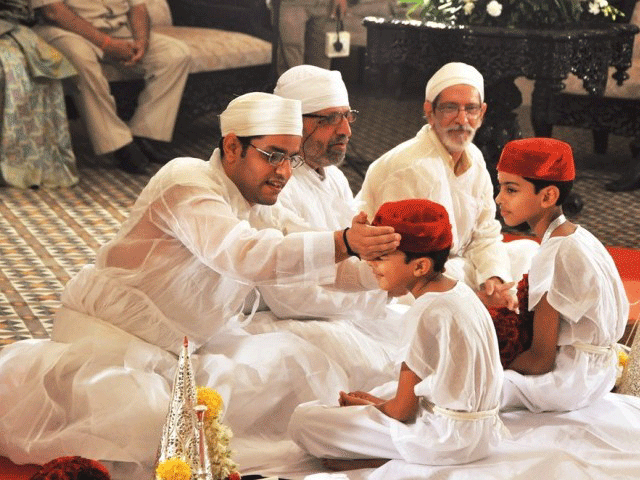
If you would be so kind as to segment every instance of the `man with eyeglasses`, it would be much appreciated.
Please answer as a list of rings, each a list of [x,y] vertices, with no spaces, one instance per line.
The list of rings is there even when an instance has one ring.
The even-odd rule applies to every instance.
[[[338,167],[344,161],[351,134],[351,125],[356,121],[358,112],[350,107],[348,92],[339,71],[333,71],[310,65],[300,65],[287,70],[278,80],[273,93],[279,96],[302,101],[303,130],[300,155],[304,158],[305,164],[293,172],[292,178],[280,197],[280,203],[317,228],[340,229],[350,225],[350,219],[356,212],[353,199],[353,195],[346,177]]]
[[[298,403],[316,398],[329,400],[328,395],[347,385],[343,370],[325,352],[287,331],[250,335],[241,327],[251,319],[239,314],[246,297],[254,284],[305,281],[313,284],[338,282],[354,261],[333,265],[348,256],[349,246],[365,258],[396,248],[400,237],[391,229],[355,223],[346,236],[342,230],[311,232],[292,221],[293,216],[274,203],[299,160],[302,124],[300,102],[257,91],[234,99],[220,117],[223,150],[215,149],[209,161],[193,158],[175,158],[162,167],[143,189],[118,233],[98,251],[95,264],[87,265],[65,285],[50,339],[15,343],[0,351],[0,384],[17,387],[0,390],[1,455],[39,464],[68,452],[106,462],[114,480],[150,478],[167,413],[177,358],[187,335],[197,384],[214,388],[223,396],[226,423],[238,438],[249,431],[257,435],[282,440],[290,414]]]
[[[289,331],[309,341],[331,355],[347,374],[352,389],[371,388],[378,382],[395,378],[394,364],[396,344],[400,341],[397,327],[385,328],[385,319],[392,321],[386,310],[387,294],[379,289],[357,292],[345,292],[323,286],[298,283],[288,285],[261,285],[259,291],[269,310],[257,314],[246,330],[256,333],[279,330]],[[348,93],[340,72],[309,65],[300,65],[285,72],[278,80],[274,93],[282,97],[301,101],[303,130],[300,151],[305,163],[293,171],[291,178],[279,196],[278,203],[314,230],[343,230],[348,227],[357,212],[349,182],[338,166],[344,160],[353,122],[357,119],[357,112],[350,107]]]
[[[451,220],[454,240],[446,270],[447,274],[465,282],[477,291],[486,304],[505,305],[512,309],[517,308],[517,300],[513,293],[513,281],[518,281],[529,268],[530,260],[538,246],[534,241],[522,240],[502,243],[501,226],[496,219],[496,207],[493,198],[493,186],[481,152],[472,142],[477,129],[481,126],[487,106],[484,102],[484,80],[479,71],[470,65],[454,62],[445,65],[434,74],[426,85],[424,111],[427,124],[414,137],[389,151],[370,165],[357,198],[361,203],[361,207],[371,219],[382,203],[409,198],[426,198],[441,204],[447,209]]]

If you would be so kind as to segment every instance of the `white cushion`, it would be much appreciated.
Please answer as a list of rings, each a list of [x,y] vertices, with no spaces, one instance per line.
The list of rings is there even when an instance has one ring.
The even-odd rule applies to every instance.
[[[216,29],[189,27],[159,26],[153,31],[181,40],[189,46],[192,56],[190,73],[213,71],[271,64],[271,43],[247,34]],[[131,80],[141,78],[141,76],[131,71],[122,71],[108,64],[103,64],[103,72],[109,81]]]
[[[150,17],[151,27],[168,26],[172,25],[172,18],[171,14],[170,9],[166,0],[146,0],[146,6]]]
[[[192,61],[190,73],[221,70],[268,64],[271,62],[271,43],[247,34],[216,29],[191,27],[162,26],[154,29],[154,31],[179,39],[189,46],[192,56]]]

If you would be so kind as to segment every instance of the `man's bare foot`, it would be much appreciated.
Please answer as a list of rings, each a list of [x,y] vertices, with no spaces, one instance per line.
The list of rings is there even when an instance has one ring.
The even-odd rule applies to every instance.
[[[341,471],[358,469],[363,468],[377,468],[385,464],[390,459],[335,459],[323,458],[322,463],[325,468],[335,471]]]

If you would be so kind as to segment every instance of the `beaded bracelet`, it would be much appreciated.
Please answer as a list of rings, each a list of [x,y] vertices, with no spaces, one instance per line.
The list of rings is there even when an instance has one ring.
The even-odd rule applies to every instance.
[[[347,231],[351,228],[349,227],[348,227],[343,230],[343,240],[346,247],[347,252],[349,256],[354,256],[360,259],[360,258],[359,254],[352,250],[347,240]]]
[[[112,42],[112,40],[110,36],[109,35],[105,35],[105,38],[103,42],[101,43],[100,48],[104,51]]]

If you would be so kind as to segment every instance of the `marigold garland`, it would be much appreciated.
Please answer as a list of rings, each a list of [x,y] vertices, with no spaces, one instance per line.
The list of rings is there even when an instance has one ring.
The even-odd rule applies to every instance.
[[[179,458],[173,457],[161,462],[160,462],[156,469],[157,477],[162,480],[190,480],[191,476],[191,467],[186,462]]]
[[[629,357],[628,353],[623,350],[619,350],[618,353],[618,362],[619,366],[623,368],[626,367],[627,363],[628,363]]]
[[[197,404],[207,406],[204,418],[204,430],[207,441],[207,450],[213,475],[217,479],[239,480],[241,478],[237,470],[237,466],[231,457],[233,452],[229,449],[229,445],[232,433],[230,428],[220,423],[218,419],[223,409],[223,400],[220,394],[214,389],[207,387],[197,387]]]
[[[220,394],[214,389],[207,387],[197,387],[197,404],[206,406],[205,419],[210,420],[219,416],[223,408],[223,400]]]

